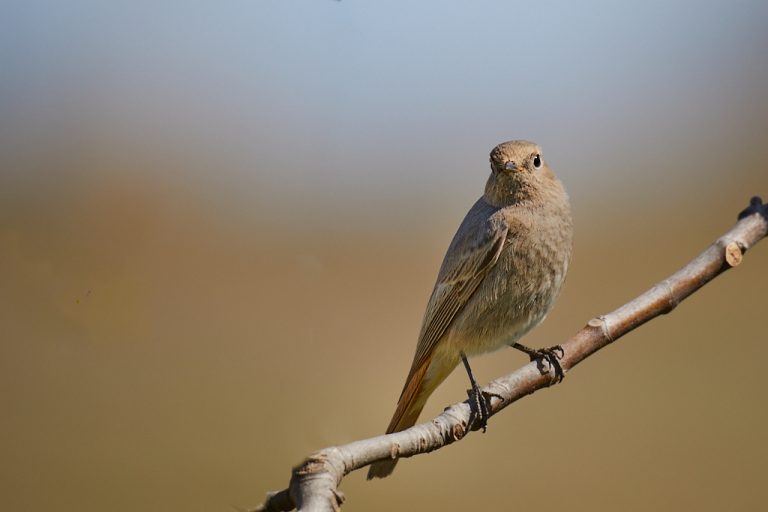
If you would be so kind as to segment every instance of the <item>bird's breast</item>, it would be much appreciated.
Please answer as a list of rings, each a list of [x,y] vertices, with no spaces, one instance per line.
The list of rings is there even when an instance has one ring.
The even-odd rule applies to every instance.
[[[571,251],[571,234],[569,230],[554,230],[546,226],[536,226],[516,233],[508,239],[498,259],[453,325],[451,338],[468,354],[492,351],[516,341],[541,322],[550,310],[562,287],[569,264]]]

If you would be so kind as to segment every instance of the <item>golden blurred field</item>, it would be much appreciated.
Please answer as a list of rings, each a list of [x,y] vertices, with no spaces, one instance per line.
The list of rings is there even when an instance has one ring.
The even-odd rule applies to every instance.
[[[2,494],[8,510],[220,510],[259,503],[265,492],[286,486],[291,466],[315,449],[378,434],[386,426],[412,355],[422,311],[444,250],[454,228],[479,191],[469,190],[435,206],[439,220],[403,222],[385,212],[355,211],[279,222],[279,211],[267,216],[206,200],[206,191],[176,180],[73,172],[34,182],[18,179],[0,230],[2,321]],[[342,485],[350,510],[501,508],[665,510],[692,508],[710,510],[757,508],[765,499],[766,397],[761,361],[767,356],[762,297],[768,283],[768,243],[749,252],[741,267],[718,278],[668,316],[655,320],[583,364],[561,385],[520,402],[492,420],[489,431],[431,455],[408,460],[386,481],[365,482],[362,473],[349,476]],[[670,202],[626,208],[598,196],[574,195],[577,235],[574,261],[564,294],[548,320],[527,339],[533,345],[553,344],[571,334],[592,316],[614,308],[681,266],[729,227],[763,177],[745,174],[713,191],[701,188],[694,202],[683,191]],[[519,354],[504,351],[477,359],[475,372],[486,381],[525,362]],[[427,415],[464,397],[465,376],[458,370],[430,400]],[[400,204],[399,217],[418,216],[419,203]],[[647,190],[631,201],[653,201]],[[477,171],[477,190],[486,172]]]

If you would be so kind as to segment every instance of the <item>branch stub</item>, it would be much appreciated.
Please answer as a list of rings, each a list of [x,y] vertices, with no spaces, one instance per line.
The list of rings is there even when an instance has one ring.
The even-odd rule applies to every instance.
[[[729,266],[734,267],[738,266],[741,262],[743,258],[743,253],[738,243],[734,241],[728,244],[725,249],[725,259]]]

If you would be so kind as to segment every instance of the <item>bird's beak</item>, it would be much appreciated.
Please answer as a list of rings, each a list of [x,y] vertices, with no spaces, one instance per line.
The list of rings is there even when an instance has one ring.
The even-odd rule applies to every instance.
[[[504,169],[508,171],[515,171],[518,169],[517,168],[516,164],[512,161],[509,161],[504,164]]]

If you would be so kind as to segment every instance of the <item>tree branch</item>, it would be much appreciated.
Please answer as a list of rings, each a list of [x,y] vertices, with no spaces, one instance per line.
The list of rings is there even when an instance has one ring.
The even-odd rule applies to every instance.
[[[408,457],[438,449],[460,440],[470,431],[479,428],[469,400],[452,405],[431,421],[414,426],[404,431],[353,442],[348,444],[324,449],[312,455],[294,469],[288,489],[267,495],[266,502],[253,511],[289,511],[295,508],[301,511],[338,511],[343,501],[343,495],[336,489],[346,474],[379,460],[398,457]],[[560,361],[563,371],[567,372],[583,360],[620,337],[659,315],[669,313],[683,300],[722,272],[740,264],[744,253],[768,234],[768,205],[764,205],[759,197],[753,197],[748,208],[739,214],[737,224],[686,266],[638,297],[608,314],[594,318],[584,327],[561,345],[564,352]],[[483,390],[489,401],[490,415],[496,414],[510,404],[538,390],[556,383],[554,371],[543,361],[534,361],[508,375],[492,381]]]

